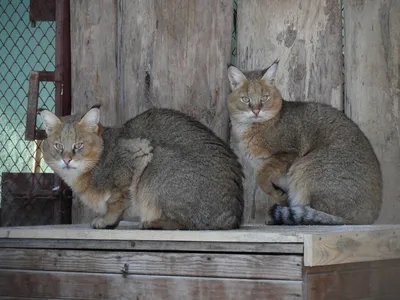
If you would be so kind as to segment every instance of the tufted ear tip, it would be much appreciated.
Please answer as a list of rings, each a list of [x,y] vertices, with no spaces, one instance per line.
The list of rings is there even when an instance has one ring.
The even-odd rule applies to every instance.
[[[262,78],[264,81],[272,83],[275,79],[276,72],[278,68],[279,63],[279,59],[275,59],[275,60],[267,69],[264,74]]]

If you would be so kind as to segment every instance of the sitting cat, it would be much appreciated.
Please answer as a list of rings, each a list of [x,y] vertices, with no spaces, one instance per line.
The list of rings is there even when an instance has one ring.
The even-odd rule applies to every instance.
[[[59,118],[48,110],[40,112],[48,138],[43,143],[43,152],[45,161],[72,189],[84,203],[99,214],[92,222],[92,228],[114,228],[118,225],[125,210],[131,207],[138,213],[141,219],[141,229],[233,229],[239,227],[242,217],[243,205],[242,168],[231,148],[206,127],[194,119],[176,110],[152,108],[126,122],[121,128],[103,128],[99,122],[100,112],[99,107],[93,107],[82,117],[75,115]]]
[[[357,125],[341,112],[330,106],[318,103],[290,102],[283,100],[279,91],[273,83],[279,61],[275,61],[268,69],[248,72],[242,72],[234,66],[229,67],[228,75],[232,90],[228,98],[232,132],[232,136],[237,142],[237,147],[251,162],[256,171],[257,183],[262,190],[278,203],[271,208],[270,214],[275,224],[309,224],[371,224],[376,220],[380,212],[382,200],[382,177],[379,163],[369,141]]]

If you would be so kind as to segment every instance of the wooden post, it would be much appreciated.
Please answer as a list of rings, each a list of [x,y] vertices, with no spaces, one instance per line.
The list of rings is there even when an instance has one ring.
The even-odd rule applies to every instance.
[[[400,72],[399,66],[400,60],[400,1],[368,0],[363,1],[349,0],[344,2],[345,20],[345,74],[346,84],[345,113],[357,123],[370,140],[380,161],[383,174],[384,190],[383,196],[384,200],[382,211],[377,223],[400,223],[400,187],[398,178],[400,173],[400,156],[399,145],[400,141],[399,128]]]
[[[238,1],[238,14],[237,65],[241,69],[246,70],[267,68],[276,58],[280,59],[276,82],[277,86],[286,100],[307,101],[315,101],[330,104],[339,109],[343,108],[342,88],[343,84],[343,64],[341,34],[341,0],[316,1],[312,0],[294,0],[290,1],[274,0]],[[271,204],[266,195],[256,186],[253,168],[242,159],[245,169],[246,180],[245,187],[246,214],[245,218],[246,222],[255,223],[263,223],[268,220],[267,211]]]

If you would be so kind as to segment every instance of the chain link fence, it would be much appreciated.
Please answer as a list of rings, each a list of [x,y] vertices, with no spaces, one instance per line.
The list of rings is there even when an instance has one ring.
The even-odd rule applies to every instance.
[[[27,106],[27,96],[29,84],[28,78],[31,71],[55,71],[55,21],[36,21],[54,16],[54,2],[22,0],[0,0],[0,36],[1,50],[0,61],[1,65],[0,72],[0,184],[1,225],[24,225],[45,224],[49,222],[49,217],[52,213],[46,211],[53,208],[53,204],[47,203],[54,198],[48,193],[43,193],[44,188],[48,190],[53,183],[54,176],[43,176],[43,172],[52,173],[51,169],[43,161],[40,149],[40,141],[25,141]],[[55,106],[55,82],[40,82],[39,89],[39,107],[46,107],[54,112]]]

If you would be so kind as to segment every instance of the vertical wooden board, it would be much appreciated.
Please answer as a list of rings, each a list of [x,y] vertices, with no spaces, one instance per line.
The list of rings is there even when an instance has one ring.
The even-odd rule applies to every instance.
[[[343,109],[343,98],[342,94],[343,78],[342,68],[343,64],[341,33],[341,0],[294,0],[290,1],[272,0],[238,1],[237,66],[243,70],[262,69],[268,67],[276,58],[280,59],[276,80],[276,84],[285,100],[308,101],[315,101],[329,104],[339,109]],[[267,210],[272,203],[267,200],[267,196],[256,186],[253,168],[241,158],[245,168],[246,180],[245,184],[246,214],[245,221],[253,223],[261,223],[268,219]]]
[[[183,0],[169,1],[153,0],[143,1],[119,0],[119,6],[118,25],[121,31],[120,41],[121,47],[121,60],[118,71],[121,82],[119,83],[120,93],[119,120],[123,121],[153,106],[179,109],[195,117],[215,131],[224,140],[228,140],[228,114],[226,106],[226,99],[229,87],[226,72],[227,66],[230,60],[233,8],[233,1],[225,0],[220,1],[208,0]]]
[[[116,50],[117,30],[116,0],[76,0],[70,1],[71,31],[71,63],[72,97],[72,113],[82,113],[95,104],[101,104],[101,121],[104,126],[117,125],[117,105],[118,101],[117,78],[117,54]]]
[[[341,0],[294,0],[290,1],[272,0],[238,1],[238,26],[237,57],[238,67],[247,70],[265,68],[278,58],[280,61],[276,81],[277,86],[286,100],[305,101],[315,101],[329,104],[342,110],[343,61],[341,35]]]
[[[101,121],[103,125],[109,126],[117,124],[117,104],[118,100],[117,79],[116,33],[117,33],[116,0],[76,0],[70,1],[71,31],[71,81],[72,113],[83,113],[89,109],[93,104],[101,104]],[[72,223],[87,223],[96,215],[75,198],[72,205]]]
[[[399,129],[400,71],[399,65],[400,61],[400,2],[385,0],[350,0],[344,2],[345,6],[345,69],[346,86],[345,113],[358,124],[371,142],[380,161],[383,175],[383,207],[377,223],[400,223],[400,187],[398,178],[400,173]]]

